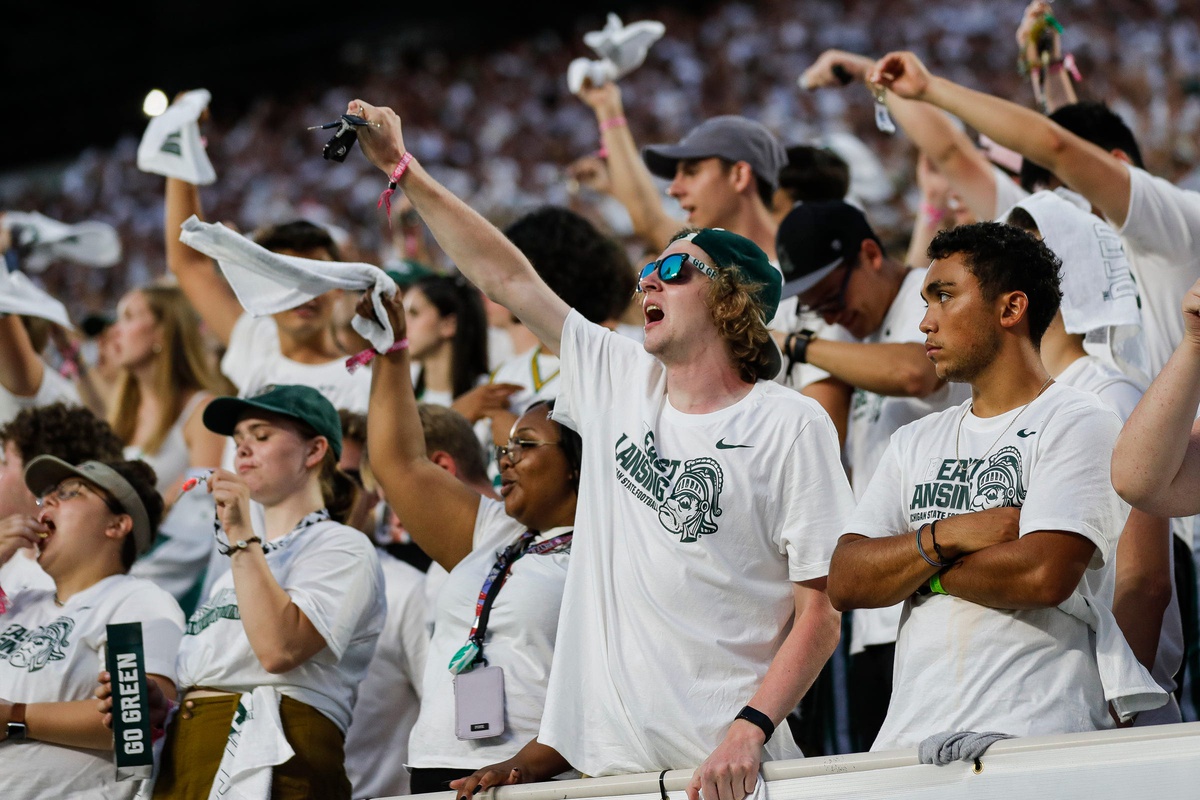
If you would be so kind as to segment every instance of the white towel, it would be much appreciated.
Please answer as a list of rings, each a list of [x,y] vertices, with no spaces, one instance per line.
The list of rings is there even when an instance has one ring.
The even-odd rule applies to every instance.
[[[20,212],[11,211],[3,213],[0,223],[12,233],[14,245],[22,255],[21,266],[28,271],[40,272],[57,259],[96,267],[111,267],[121,259],[121,244],[116,229],[111,225],[97,221],[68,224],[47,217],[37,212]]]
[[[186,92],[162,114],[151,119],[139,145],[137,153],[137,166],[141,171],[180,179],[195,185],[208,185],[215,181],[216,175],[205,149],[199,130],[198,119],[211,100],[211,95],[207,90],[200,89]]]
[[[1050,191],[1040,191],[1017,203],[1015,207],[1023,208],[1035,221],[1046,245],[1063,261],[1061,309],[1066,332],[1076,334],[1084,334],[1100,328],[1141,325],[1136,286],[1119,235],[1103,220],[1076,205],[1071,199]]]
[[[370,291],[378,323],[356,315],[350,323],[378,352],[386,352],[395,342],[395,336],[381,299],[395,295],[398,286],[381,268],[365,263],[320,261],[274,253],[218,223],[205,223],[193,215],[182,224],[180,241],[217,261],[243,307],[253,316],[265,316],[297,307],[331,290]]]
[[[66,328],[72,328],[67,311],[62,303],[35,285],[28,276],[21,272],[8,272],[0,267],[0,313],[36,317],[48,320]]]
[[[621,79],[642,65],[651,45],[664,35],[666,27],[660,22],[647,20],[624,25],[617,14],[609,13],[604,29],[584,34],[583,40],[600,58],[596,60],[581,58],[572,61],[568,69],[568,84],[572,93],[577,94],[582,90],[584,78],[589,78],[594,86]]]
[[[1150,674],[1137,660],[1120,629],[1110,608],[1093,597],[1085,597],[1078,589],[1058,608],[1087,624],[1095,633],[1095,644],[1098,669],[1105,696],[1121,720],[1126,722],[1139,712],[1158,708],[1168,703],[1167,695]]]
[[[240,696],[222,758],[207,800],[269,800],[273,767],[284,763],[294,755],[294,751],[286,739],[279,714],[281,696],[274,687],[262,686]]]

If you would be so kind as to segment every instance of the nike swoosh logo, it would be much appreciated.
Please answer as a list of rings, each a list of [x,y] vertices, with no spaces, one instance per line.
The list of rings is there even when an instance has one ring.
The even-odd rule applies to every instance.
[[[1021,438],[1027,438],[1037,433],[1037,431],[1029,431],[1025,429],[1021,429],[1017,432],[1017,436]]]
[[[745,448],[752,448],[754,445],[736,444],[726,444],[723,438],[716,443],[716,449],[723,450]]]

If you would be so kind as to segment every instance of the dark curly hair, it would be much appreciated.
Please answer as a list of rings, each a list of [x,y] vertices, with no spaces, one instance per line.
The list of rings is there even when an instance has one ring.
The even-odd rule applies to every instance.
[[[151,544],[156,539],[164,510],[164,503],[156,488],[157,477],[152,467],[140,460],[114,460],[106,462],[108,466],[123,477],[131,486],[138,496],[146,512],[151,532]],[[130,569],[137,557],[137,544],[134,536],[131,534],[124,539],[121,556],[123,567],[126,572]],[[118,501],[112,498],[105,499],[113,513],[128,513],[128,509],[123,508]]]
[[[961,255],[965,266],[978,281],[985,299],[994,300],[1003,292],[1022,291],[1028,298],[1027,316],[1032,343],[1038,348],[1043,335],[1059,309],[1062,296],[1060,285],[1062,262],[1042,241],[1023,229],[1007,224],[995,222],[980,222],[940,232],[929,245],[927,255],[931,260],[941,260],[957,254]]]
[[[560,298],[590,321],[598,323],[620,316],[628,305],[636,284],[636,277],[628,259],[617,242],[600,231],[584,217],[564,207],[545,206],[524,215],[506,227],[504,233],[528,259],[540,276]]]
[[[1140,149],[1132,132],[1122,119],[1102,102],[1092,101],[1082,101],[1063,106],[1049,115],[1050,119],[1070,132],[1100,147],[1106,151],[1122,150],[1129,156],[1135,167],[1144,167]],[[1019,176],[1020,185],[1031,193],[1041,187],[1048,186],[1052,177],[1049,171],[1027,159],[1023,159]]]
[[[0,428],[0,442],[11,442],[25,463],[40,455],[51,455],[73,465],[89,460],[108,462],[122,460],[123,443],[108,423],[84,407],[58,402],[44,406],[25,409]]]

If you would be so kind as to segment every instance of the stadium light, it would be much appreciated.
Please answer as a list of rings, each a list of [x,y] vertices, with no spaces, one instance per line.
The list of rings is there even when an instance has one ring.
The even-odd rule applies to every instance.
[[[169,104],[166,94],[161,89],[152,89],[146,96],[143,105],[143,111],[146,116],[151,117],[155,117],[161,115],[167,108]]]

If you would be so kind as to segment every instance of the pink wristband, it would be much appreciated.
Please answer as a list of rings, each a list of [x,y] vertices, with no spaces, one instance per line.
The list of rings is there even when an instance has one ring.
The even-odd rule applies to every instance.
[[[938,223],[946,216],[946,212],[928,203],[922,203],[920,211],[923,217],[931,223]]]
[[[408,337],[395,342],[390,348],[385,351],[378,351],[372,348],[366,349],[348,358],[345,363],[348,373],[353,373],[360,367],[369,363],[374,359],[376,355],[386,355],[395,353],[408,348],[409,344]]]
[[[388,187],[381,195],[376,207],[386,206],[386,212],[390,220],[390,200],[396,189],[399,181],[407,170],[413,158],[412,153],[406,151],[402,156],[391,174]]]
[[[627,126],[627,121],[624,116],[620,116],[601,121],[599,124],[599,128],[602,133],[614,128]]]
[[[1073,54],[1067,53],[1061,60],[1052,62],[1047,66],[1048,72],[1052,74],[1061,70],[1066,70],[1076,84],[1082,81],[1081,74],[1074,59]]]
[[[8,606],[8,598],[2,587],[0,587],[0,614],[6,613]]]

